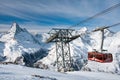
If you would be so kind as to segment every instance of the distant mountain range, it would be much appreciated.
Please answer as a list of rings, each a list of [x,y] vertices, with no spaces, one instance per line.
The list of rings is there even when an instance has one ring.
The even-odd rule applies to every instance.
[[[0,34],[0,60],[6,62],[13,62],[19,64],[30,66],[33,66],[42,68],[46,66],[48,68],[53,70],[56,69],[56,61],[55,44],[53,43],[45,43],[46,39],[50,36],[49,35],[45,33],[39,34],[41,33],[33,34],[32,34],[25,29],[20,28],[18,24],[14,22],[11,28],[8,32]],[[112,53],[114,59],[112,63],[100,63],[92,61],[88,61],[87,58],[87,52],[91,51],[94,49],[99,50],[100,48],[101,36],[101,32],[97,31],[99,32],[89,33],[88,35],[89,29],[88,31],[85,27],[72,33],[74,34],[72,35],[81,34],[81,37],[78,38],[70,43],[71,52],[72,58],[73,59],[76,70],[81,70],[81,68],[88,68],[92,71],[113,72],[111,73],[120,73],[120,32],[118,32],[114,33],[106,29],[104,39],[105,39],[104,46],[103,48],[107,50],[107,52]]]

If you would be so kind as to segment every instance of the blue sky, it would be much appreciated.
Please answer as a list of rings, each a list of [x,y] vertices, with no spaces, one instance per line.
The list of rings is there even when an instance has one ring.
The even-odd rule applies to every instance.
[[[48,31],[52,28],[58,27],[62,28],[62,27],[66,28],[75,24],[102,11],[103,10],[108,8],[118,3],[120,3],[120,0],[0,0],[0,31],[5,31],[11,27],[11,25],[14,21],[18,23],[20,26],[30,30],[31,31],[47,32]],[[96,27],[106,26],[114,24],[120,22],[120,7],[117,8],[103,15],[89,21],[74,28],[77,29],[78,29],[82,27],[86,27],[90,29],[94,29]],[[120,25],[113,28],[110,28],[114,31],[120,31]]]

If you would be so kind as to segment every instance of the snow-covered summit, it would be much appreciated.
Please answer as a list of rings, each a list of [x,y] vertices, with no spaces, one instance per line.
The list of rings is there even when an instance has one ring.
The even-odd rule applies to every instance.
[[[20,32],[23,31],[25,30],[21,28],[20,28],[18,24],[17,23],[13,23],[9,31],[8,31],[3,35],[2,36],[0,40],[5,42],[15,38],[15,35]]]
[[[8,32],[18,33],[25,30],[22,29],[22,27],[21,29],[17,23],[13,23],[10,30]]]

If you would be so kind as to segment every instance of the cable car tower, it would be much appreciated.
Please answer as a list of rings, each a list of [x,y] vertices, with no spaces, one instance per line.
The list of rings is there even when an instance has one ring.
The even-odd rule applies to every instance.
[[[101,43],[100,50],[102,54],[103,51],[107,51],[103,49],[104,37],[104,30],[109,28],[114,27],[118,25],[120,25],[120,21],[119,23],[114,24],[110,26],[103,27],[97,28],[91,32],[101,31]]]
[[[101,53],[106,50],[103,49],[104,37],[104,30],[110,27],[100,27],[102,28],[98,28],[92,31],[92,32],[101,31],[101,42],[100,51]]]
[[[72,36],[72,31],[73,33],[74,29],[60,29],[54,28],[47,34],[50,34],[50,36],[47,40],[46,43],[53,42],[55,42],[56,46],[56,56],[57,60],[56,58],[57,64],[57,70],[60,72],[64,72],[73,70],[72,69],[72,61],[70,51],[70,46],[69,42],[70,42],[75,39],[79,37],[80,37],[80,35]]]

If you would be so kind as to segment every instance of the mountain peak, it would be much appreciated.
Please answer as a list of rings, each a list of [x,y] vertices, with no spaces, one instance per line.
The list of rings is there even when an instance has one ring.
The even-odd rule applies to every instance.
[[[86,34],[88,31],[89,30],[85,27],[83,27],[75,32],[77,33],[75,34]]]
[[[20,25],[18,25],[15,21],[12,25],[10,30],[9,31],[9,32],[18,33],[24,30],[18,26]]]

